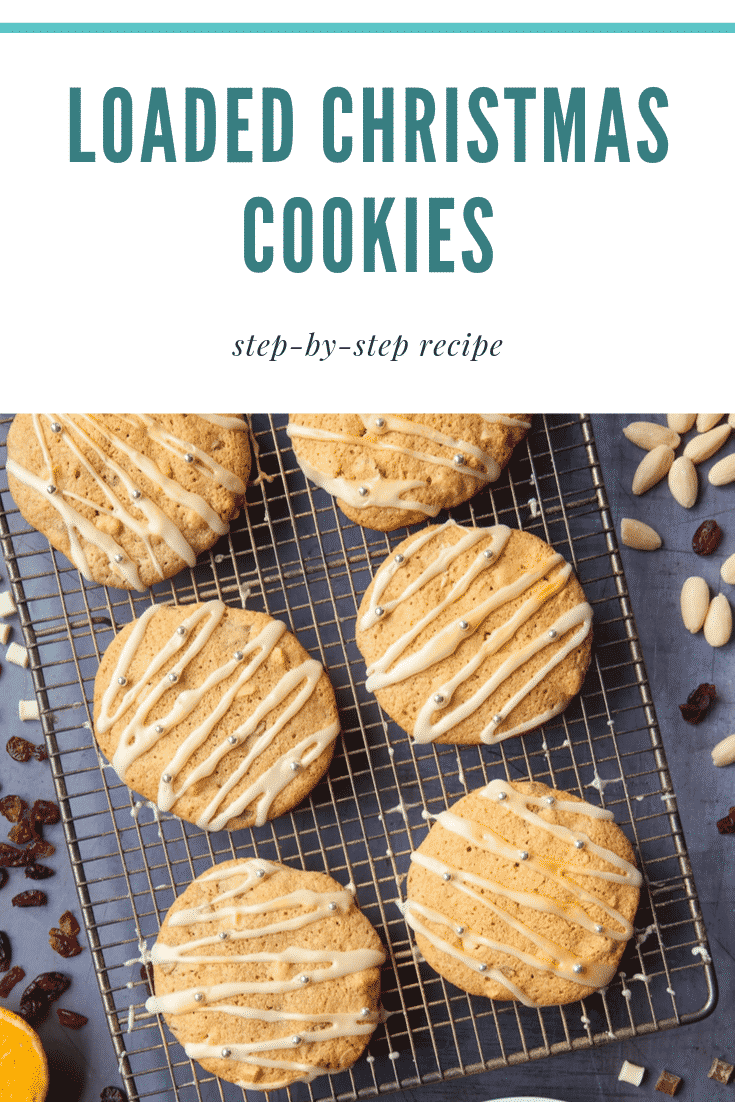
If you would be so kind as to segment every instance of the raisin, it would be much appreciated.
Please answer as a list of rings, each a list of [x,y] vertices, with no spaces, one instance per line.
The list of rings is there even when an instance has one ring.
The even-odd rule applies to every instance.
[[[0,813],[12,823],[18,823],[27,807],[26,802],[20,797],[16,795],[8,795],[0,799]]]
[[[59,921],[59,926],[66,935],[75,936],[80,932],[80,928],[79,924],[74,916],[70,911],[66,911],[61,917]]]
[[[8,874],[6,868],[0,866],[0,889],[4,887],[7,882],[8,878]]]
[[[39,857],[48,857],[55,853],[56,847],[51,843],[43,839],[38,839],[31,844],[25,851],[29,859],[29,863],[34,862]]]
[[[80,1014],[64,1008],[57,1008],[57,1013],[60,1024],[68,1028],[74,1029],[78,1029],[87,1024],[88,1018]]]
[[[702,556],[711,555],[718,547],[722,538],[722,531],[716,520],[707,520],[698,527],[694,535],[692,542],[692,547],[695,553]]]
[[[679,706],[683,719],[692,724],[698,724],[706,717],[715,701],[717,696],[715,685],[703,683],[690,693],[685,704]]]
[[[128,1097],[119,1087],[109,1086],[103,1089],[100,1095],[101,1102],[128,1102]]]
[[[9,995],[15,985],[25,977],[25,971],[19,966],[14,966],[3,978],[0,982],[0,997],[5,998]]]
[[[33,754],[38,761],[41,762],[48,760],[48,753],[46,749],[43,745],[34,745]]]
[[[11,901],[12,905],[21,908],[33,907],[46,905],[47,899],[45,893],[39,890],[27,890],[13,897]]]
[[[70,937],[58,928],[52,928],[49,932],[49,943],[54,951],[64,958],[69,958],[77,955],[83,950],[75,937]]]
[[[20,762],[27,762],[33,756],[34,750],[34,744],[25,739],[18,736],[12,736],[6,744],[6,750],[13,760]]]
[[[153,968],[151,964],[145,964],[140,966],[140,977],[142,981],[146,983],[149,995],[152,996],[155,994],[153,973]]]
[[[15,823],[8,834],[9,841],[19,845],[23,845],[31,841],[34,836],[29,823],[25,819]]]
[[[59,998],[68,988],[71,982],[70,978],[59,972],[53,971],[40,974],[28,985],[23,994],[31,996],[42,995],[53,1001]]]
[[[40,880],[48,878],[55,874],[55,870],[47,866],[33,862],[26,866],[25,871],[25,876],[30,879],[35,880]]]
[[[28,859],[25,852],[6,843],[0,842],[0,866],[5,867],[21,867],[27,863]]]
[[[717,828],[719,833],[724,835],[735,834],[735,819],[728,815],[717,822]]]
[[[5,972],[10,968],[11,954],[11,949],[8,936],[4,931],[0,931],[0,972]]]
[[[46,825],[54,825],[58,823],[60,819],[60,811],[57,805],[51,801],[38,799],[34,803],[31,810],[31,819],[35,822],[40,822]]]
[[[19,1013],[29,1025],[34,1026],[38,1024],[44,1020],[48,1014],[49,1008],[49,1000],[42,994],[27,995],[25,992],[20,1001]]]

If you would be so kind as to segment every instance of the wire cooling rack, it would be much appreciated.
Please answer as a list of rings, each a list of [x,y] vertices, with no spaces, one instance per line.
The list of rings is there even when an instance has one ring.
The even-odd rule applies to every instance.
[[[539,534],[572,562],[595,612],[593,660],[581,696],[545,728],[490,748],[414,745],[382,712],[364,686],[364,666],[353,641],[356,610],[375,570],[406,533],[378,534],[347,522],[328,495],[308,484],[296,463],[285,430],[286,418],[262,415],[250,421],[267,481],[250,487],[247,507],[224,538],[194,568],[142,595],[90,585],[23,520],[9,496],[2,462],[0,534],[22,623],[78,891],[111,1035],[130,1099],[241,1100],[242,1090],[216,1079],[188,1059],[160,1020],[145,1014],[146,980],[139,963],[176,895],[214,862],[252,855],[326,872],[354,888],[360,906],[379,932],[387,950],[382,999],[385,1017],[355,1068],[284,1091],[295,1102],[357,1099],[673,1027],[703,1017],[713,1008],[717,995],[701,914],[635,628],[588,418],[541,415],[498,483],[452,513],[460,523],[506,523]],[[330,672],[340,708],[343,734],[327,777],[300,808],[258,829],[210,835],[159,812],[129,791],[97,752],[91,731],[93,681],[101,654],[120,627],[154,601],[183,603],[216,598],[281,617]],[[426,836],[429,816],[496,776],[536,779],[608,806],[634,845],[645,882],[635,932],[609,989],[566,1007],[536,1009],[467,996],[434,973],[416,951],[398,907],[411,853]],[[0,419],[3,443],[10,418]]]

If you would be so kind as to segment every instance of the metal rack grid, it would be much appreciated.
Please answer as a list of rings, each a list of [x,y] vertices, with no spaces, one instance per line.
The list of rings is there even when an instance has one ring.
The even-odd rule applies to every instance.
[[[295,1102],[357,1099],[673,1027],[703,1017],[715,1006],[716,990],[701,915],[643,663],[588,418],[541,415],[498,483],[451,513],[460,523],[508,523],[539,534],[572,562],[595,613],[593,661],[580,697],[543,729],[486,748],[412,744],[364,688],[364,667],[353,640],[356,609],[375,569],[405,534],[368,532],[347,521],[327,494],[309,485],[296,463],[285,430],[286,418],[263,415],[251,418],[262,469],[271,479],[249,488],[248,505],[230,531],[195,567],[141,595],[91,585],[25,523],[9,496],[2,462],[0,536],[25,635],[78,892],[111,1034],[130,1099],[174,1097],[181,1102],[230,1102],[244,1093],[191,1063],[159,1019],[144,1015],[147,984],[139,959],[177,893],[213,862],[254,855],[324,871],[355,887],[358,903],[380,933],[388,955],[383,977],[384,1020],[355,1068],[284,1091]],[[343,736],[328,774],[299,809],[257,829],[210,835],[159,812],[127,789],[98,754],[91,731],[93,681],[100,656],[118,628],[154,601],[184,603],[216,597],[266,611],[284,621],[329,669],[340,708]],[[636,932],[608,989],[567,1007],[536,1010],[467,996],[434,973],[417,953],[397,906],[411,853],[425,837],[429,816],[496,776],[538,779],[609,807],[635,846],[644,881]],[[0,418],[3,446],[10,418]]]

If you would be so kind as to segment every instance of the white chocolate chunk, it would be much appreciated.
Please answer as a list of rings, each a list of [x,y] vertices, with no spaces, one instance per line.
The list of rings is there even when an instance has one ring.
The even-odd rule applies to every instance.
[[[639,495],[644,493],[666,476],[674,461],[674,450],[666,444],[660,444],[646,454],[635,472],[632,485],[632,494]]]
[[[732,630],[732,612],[728,601],[724,594],[719,594],[711,601],[704,623],[704,635],[707,642],[714,647],[719,647],[724,645],[729,641]]]
[[[716,766],[721,767],[731,764],[735,761],[735,732],[722,740],[712,749],[711,753],[713,762]]]
[[[648,451],[661,444],[665,444],[676,450],[682,440],[679,434],[666,426],[647,421],[636,421],[629,424],[622,430],[627,440]]]
[[[721,577],[726,583],[735,585],[735,553],[733,553],[723,564],[721,568]]]
[[[11,625],[6,623],[4,624],[0,624],[0,644],[4,646],[7,642],[10,634],[11,629]]]
[[[731,426],[726,423],[717,426],[709,431],[693,437],[686,446],[683,454],[695,464],[702,462],[710,458],[725,443],[731,432]]]
[[[634,549],[646,551],[656,550],[661,546],[662,540],[659,534],[650,526],[640,521],[629,518],[623,518],[621,522],[621,540],[627,546]]]
[[[28,668],[28,652],[26,648],[17,643],[11,643],[6,652],[6,661],[24,668]]]
[[[698,414],[667,414],[667,423],[670,429],[680,434],[684,434],[690,430],[694,424]]]
[[[697,432],[702,433],[709,431],[711,429],[721,421],[725,414],[707,414],[699,413],[697,415],[696,422]]]
[[[687,457],[683,455],[674,460],[668,475],[668,483],[672,494],[676,501],[685,508],[689,509],[695,504],[698,491],[698,475],[693,462]]]
[[[20,720],[24,721],[33,720],[37,720],[40,718],[39,703],[35,700],[20,700],[18,709]]]
[[[719,486],[731,483],[735,480],[735,452],[723,458],[714,465],[709,472],[708,477],[709,481],[712,485]]]
[[[17,610],[13,598],[11,591],[0,592],[0,616],[5,617],[10,616],[15,614]]]
[[[687,578],[682,588],[680,599],[681,614],[684,625],[692,634],[696,633],[703,627],[710,603],[709,588],[704,578],[697,576]]]
[[[621,1068],[618,1076],[618,1080],[624,1082],[637,1086],[640,1086],[645,1074],[645,1068],[641,1066],[636,1065],[625,1060]]]

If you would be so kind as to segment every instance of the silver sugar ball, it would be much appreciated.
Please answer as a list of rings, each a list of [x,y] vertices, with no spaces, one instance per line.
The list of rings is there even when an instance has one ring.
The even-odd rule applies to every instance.
[[[127,679],[123,676],[119,677],[118,676],[117,683],[121,686],[125,686],[127,683]]]
[[[371,1011],[369,1007],[363,1007],[360,1011],[360,1015],[363,1017],[367,1017],[370,1015]]]
[[[189,463],[193,463],[194,459],[194,456],[190,453],[185,453],[184,458],[185,462]]]
[[[123,560],[123,555],[119,553],[114,555],[114,561],[117,563],[121,563]]]
[[[478,971],[481,972],[486,972],[488,965],[484,963],[480,963],[478,966]]]
[[[548,638],[550,639],[554,639],[556,638],[558,633],[557,633],[556,629],[551,628],[553,629],[549,629],[548,634]]]
[[[307,974],[303,974],[298,977],[299,984],[305,985],[310,982],[310,978]]]
[[[445,871],[442,875],[442,880],[446,882],[450,882],[452,878],[451,874],[447,871]]]
[[[260,879],[264,877],[265,875],[265,870],[261,868],[257,868],[255,872],[256,877]]]
[[[237,736],[233,735],[227,737],[227,742],[231,745],[233,746],[237,744],[238,740]]]
[[[460,620],[458,625],[461,630],[464,631],[468,630],[470,625],[469,624],[466,620]]]
[[[231,1055],[231,1049],[227,1048],[223,1048],[221,1051],[221,1057],[225,1059],[229,1058]]]
[[[290,766],[291,770],[295,773],[299,771],[301,767],[301,763],[298,761],[291,761]]]
[[[376,606],[374,613],[377,617],[381,617],[384,613],[384,608],[381,606]]]
[[[519,858],[522,862],[529,859],[529,852],[527,851],[521,851],[519,854]]]
[[[178,678],[178,676],[175,672],[171,672],[168,676],[168,680],[173,683],[177,682]]]
[[[455,454],[453,458],[453,463],[458,466],[464,465],[465,461],[463,454]]]
[[[229,933],[226,931],[221,931],[218,935],[219,939],[221,940],[225,940],[229,937]]]
[[[600,924],[596,924],[594,928],[596,933],[598,933],[598,934],[603,932],[603,926]]]
[[[442,704],[444,701],[444,696],[439,693],[435,693],[432,699],[435,704]]]
[[[195,1002],[201,1002],[204,1000],[204,996],[202,992],[196,992],[193,997]]]
[[[395,555],[395,562],[400,565],[404,562],[405,558],[406,557],[402,554],[400,553]]]
[[[172,775],[168,773],[164,773],[161,778],[164,783],[167,784],[171,783],[172,779]]]
[[[457,926],[456,929],[456,934],[459,936],[463,935],[465,931],[465,927],[461,926]]]
[[[335,912],[337,909],[337,903],[332,901],[328,905],[328,910],[331,912]]]
[[[182,625],[177,628],[177,634],[183,637],[186,633],[186,627]]]
[[[497,724],[501,724],[503,716],[499,714],[495,714],[492,718],[492,722],[497,725]]]
[[[163,733],[164,727],[160,724],[156,724],[154,728],[155,733],[159,734]]]
[[[57,492],[57,488],[54,484],[49,484],[47,487],[47,492],[51,495],[55,494]]]
[[[244,656],[243,652],[238,650],[239,651],[235,651],[233,656],[235,660],[240,661],[242,660]]]
[[[385,426],[385,418],[381,417],[376,417],[375,422],[376,427],[381,428]]]
[[[503,801],[507,799],[507,794],[506,792],[502,790],[498,792],[497,798],[499,801]]]
[[[301,1044],[302,1039],[299,1035],[295,1035],[291,1037],[291,1042],[293,1045],[297,1045]]]
[[[134,489],[131,495],[134,500],[139,500],[142,496],[142,494],[140,490],[136,489]]]
[[[367,487],[361,486],[358,490],[359,496],[363,497],[367,496],[369,491]]]
[[[53,433],[59,433],[62,431],[62,427],[60,423],[56,422],[52,422],[50,427]]]
[[[585,844],[582,839],[577,839],[575,842],[575,848],[579,850],[583,849]]]
[[[487,560],[491,559],[494,555],[494,551],[491,549],[484,549],[483,554],[484,558],[489,559]]]
[[[544,798],[544,803],[548,806],[553,806],[555,802],[555,798],[553,796],[549,796]]]
[[[583,965],[580,963],[575,963],[572,970],[576,974],[581,974],[583,971]]]

